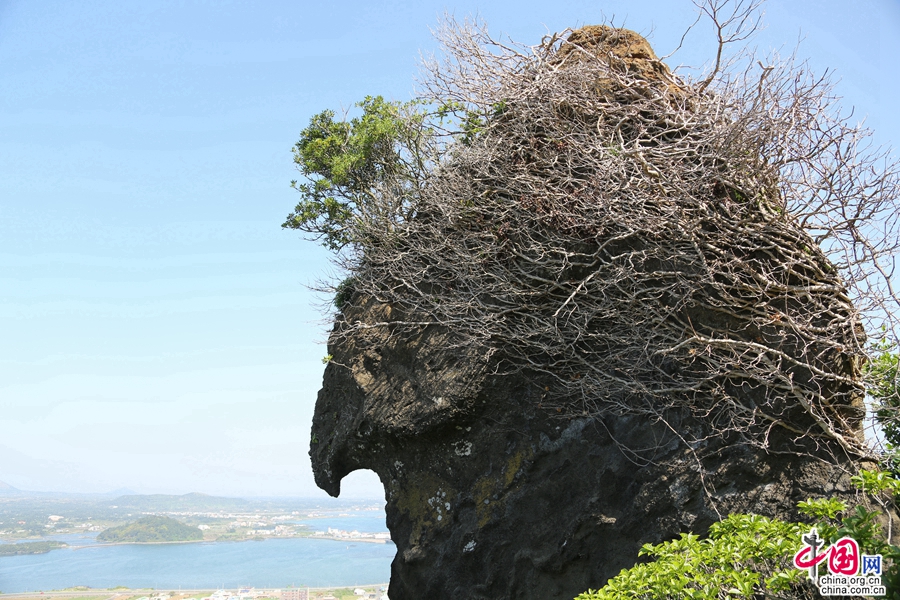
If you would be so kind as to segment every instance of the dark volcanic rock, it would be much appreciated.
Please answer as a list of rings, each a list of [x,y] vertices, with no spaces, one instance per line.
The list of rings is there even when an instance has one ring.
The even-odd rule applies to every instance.
[[[431,598],[570,598],[590,587],[598,588],[621,569],[634,564],[641,544],[674,538],[681,531],[704,533],[711,523],[732,511],[794,518],[796,502],[825,494],[846,495],[850,488],[847,475],[822,448],[799,454],[789,439],[772,438],[770,453],[717,438],[705,447],[687,448],[678,433],[699,433],[705,425],[671,416],[676,430],[633,417],[595,419],[549,412],[540,405],[544,388],[538,377],[491,375],[492,358],[452,346],[452,335],[434,326],[402,337],[382,328],[364,329],[334,343],[315,411],[311,457],[318,485],[336,497],[342,477],[359,468],[373,469],[385,484],[388,524],[398,552],[392,566],[390,597],[395,600]],[[366,302],[346,310],[346,318],[365,321],[391,319],[389,307]]]
[[[394,600],[571,598],[589,588],[599,588],[622,569],[635,564],[640,546],[673,538],[685,530],[704,535],[710,524],[732,512],[751,512],[774,517],[796,518],[796,502],[825,495],[849,496],[852,461],[826,436],[802,436],[803,443],[786,429],[761,427],[767,450],[717,430],[712,400],[706,420],[674,412],[658,420],[633,416],[592,417],[580,412],[578,400],[545,404],[558,381],[520,369],[506,374],[503,349],[464,343],[448,329],[436,326],[416,327],[397,308],[358,296],[345,305],[329,344],[330,360],[314,413],[311,459],[318,485],[337,497],[342,477],[359,468],[377,472],[386,490],[387,523],[397,548],[388,595]],[[573,33],[557,60],[576,61],[586,51],[617,59],[622,70],[645,77],[665,78],[669,75],[640,36],[600,27]],[[734,337],[759,346],[771,332],[780,356],[788,357],[799,346],[784,325],[773,322],[768,333],[699,305],[687,321],[698,329],[726,330]],[[850,437],[859,437],[860,400],[843,391],[848,416],[836,420]],[[825,365],[826,353],[817,351],[824,369],[847,375],[840,381],[858,380],[858,362]],[[751,407],[760,391],[729,380]],[[614,93],[615,77],[595,83],[599,94]],[[808,384],[814,375],[797,371],[788,385]],[[849,309],[836,320],[853,333],[853,316]],[[783,302],[785,311],[808,311],[802,302]],[[823,401],[833,400],[835,390],[821,383]],[[818,425],[801,419],[795,431],[811,431]],[[757,257],[747,263],[763,265],[770,259]],[[787,405],[783,414],[803,413]],[[778,396],[779,403],[790,404],[791,398]]]

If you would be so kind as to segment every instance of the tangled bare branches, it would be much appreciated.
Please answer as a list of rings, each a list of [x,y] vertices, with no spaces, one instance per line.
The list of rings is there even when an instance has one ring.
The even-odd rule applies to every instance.
[[[864,415],[862,369],[867,356],[867,334],[895,335],[897,296],[891,286],[896,250],[900,168],[886,155],[867,147],[868,133],[842,119],[829,84],[794,62],[728,61],[721,56],[729,40],[743,40],[755,24],[753,3],[744,3],[722,24],[723,2],[701,2],[721,33],[714,70],[701,81],[678,77],[656,58],[645,39],[631,32],[598,25],[550,37],[535,47],[502,45],[477,26],[448,23],[438,33],[445,52],[443,60],[427,62],[421,95],[442,109],[429,123],[434,136],[454,113],[461,131],[426,163],[435,165],[411,202],[411,218],[356,219],[352,249],[343,256],[356,295],[390,304],[409,319],[382,323],[346,322],[343,336],[361,327],[451,327],[461,345],[478,344],[493,349],[498,369],[536,373],[554,381],[544,403],[572,415],[638,414],[661,420],[672,414],[690,414],[710,424],[715,431],[765,445],[773,428],[788,429],[794,438],[828,439],[855,455],[866,454],[860,427]],[[683,431],[687,442],[709,434]],[[380,194],[404,187],[387,181]]]

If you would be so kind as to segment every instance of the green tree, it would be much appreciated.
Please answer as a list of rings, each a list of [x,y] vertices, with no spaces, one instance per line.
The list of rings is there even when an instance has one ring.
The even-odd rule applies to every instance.
[[[295,163],[306,182],[292,181],[291,186],[301,194],[302,198],[282,226],[310,233],[331,250],[338,251],[358,240],[368,226],[391,227],[410,218],[414,212],[417,192],[423,184],[434,156],[435,132],[429,127],[421,101],[399,102],[386,101],[380,96],[369,96],[355,105],[363,114],[348,120],[336,120],[334,111],[326,110],[312,117],[293,149]]]
[[[869,381],[867,391],[875,403],[875,416],[882,428],[887,442],[894,451],[900,447],[900,419],[898,415],[900,411],[900,388],[898,388],[898,355],[897,348],[883,342],[873,347],[872,356],[867,366],[867,377]]]

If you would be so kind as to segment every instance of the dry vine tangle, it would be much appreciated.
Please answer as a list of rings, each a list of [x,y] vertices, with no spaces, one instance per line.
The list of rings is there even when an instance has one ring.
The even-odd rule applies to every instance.
[[[439,32],[446,57],[427,62],[421,97],[440,106],[454,106],[458,115],[480,115],[481,127],[431,147],[434,154],[416,159],[427,166],[417,184],[387,181],[373,196],[404,210],[372,211],[355,223],[354,246],[342,254],[342,265],[352,276],[356,298],[372,298],[396,308],[391,322],[354,321],[350,312],[338,335],[352,335],[361,328],[389,327],[398,334],[429,325],[451,328],[459,345],[479,344],[492,350],[497,371],[527,371],[548,384],[541,405],[562,416],[637,415],[670,422],[688,415],[712,427],[677,431],[693,447],[711,435],[736,436],[764,447],[775,429],[799,439],[818,440],[856,456],[869,454],[860,430],[864,411],[863,369],[873,332],[894,341],[897,296],[889,285],[897,243],[898,169],[885,155],[863,148],[868,134],[838,116],[829,84],[791,61],[768,64],[740,55],[699,80],[676,76],[656,58],[640,36],[601,26],[549,38],[535,48],[498,43],[480,26],[449,24]],[[715,14],[719,31],[743,40],[735,23]],[[442,136],[438,118],[423,123],[422,136]]]

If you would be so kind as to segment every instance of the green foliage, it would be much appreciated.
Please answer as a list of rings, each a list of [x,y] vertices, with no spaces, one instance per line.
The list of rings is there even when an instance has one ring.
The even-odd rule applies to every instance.
[[[896,479],[892,474],[885,471],[874,471],[862,470],[858,475],[851,477],[851,483],[861,490],[870,494],[875,495],[885,491],[895,495],[900,491],[900,480]]]
[[[202,532],[198,528],[189,526],[174,519],[162,516],[148,516],[126,525],[106,529],[97,536],[98,541],[135,543],[160,542],[195,541],[203,540]]]
[[[355,291],[356,279],[352,276],[343,280],[335,289],[335,296],[333,302],[334,306],[339,310],[342,310],[345,305],[352,297]]]
[[[875,401],[877,407],[875,415],[883,430],[887,441],[893,448],[900,447],[900,387],[898,387],[898,363],[900,359],[897,348],[887,343],[883,342],[876,345],[872,350],[873,357],[867,365],[868,393]]]
[[[336,251],[356,241],[355,222],[361,219],[401,219],[407,217],[412,194],[425,170],[425,148],[432,132],[425,126],[425,116],[418,101],[404,103],[386,101],[380,96],[369,96],[355,105],[362,110],[362,115],[349,120],[335,120],[335,112],[327,110],[313,116],[293,150],[295,163],[306,180],[303,184],[293,180],[292,185],[303,197],[282,226],[311,233],[330,249]],[[399,189],[408,193],[393,194],[401,198],[400,205],[392,205],[387,212],[379,200],[383,197],[378,190],[388,185],[394,193]]]
[[[838,513],[846,510],[846,504],[838,499],[831,498],[827,499],[817,499],[800,502],[798,505],[800,512],[817,520],[828,520],[835,519]]]
[[[458,131],[454,137],[464,145],[471,145],[475,140],[485,129],[490,121],[506,113],[509,107],[505,101],[494,102],[487,111],[474,110],[459,102],[450,101],[440,105],[435,114],[442,124],[446,120],[456,120]]]
[[[789,558],[796,550],[802,526],[755,515],[743,515],[737,514],[711,526],[708,538],[702,539],[693,534],[683,533],[679,539],[657,545],[644,545],[639,555],[655,557],[653,561],[624,570],[600,590],[587,592],[578,596],[577,600],[673,599],[710,600],[721,598],[752,598],[755,590],[763,584],[773,589],[784,589],[798,582],[803,574],[789,565]],[[770,573],[764,580],[763,573]]]
[[[703,539],[691,533],[682,533],[679,539],[657,545],[645,545],[638,554],[654,560],[623,570],[600,590],[589,590],[575,600],[717,600],[747,598],[794,598],[805,588],[811,589],[804,571],[793,568],[792,557],[800,546],[800,536],[811,528],[809,524],[785,522],[756,515],[734,514],[711,526],[708,537]],[[900,600],[900,547],[888,543],[877,521],[879,513],[860,505],[848,512],[846,504],[836,498],[809,500],[798,504],[800,512],[816,521],[814,527],[829,544],[845,536],[854,538],[864,554],[881,554],[885,560],[882,580],[889,600]],[[875,499],[884,494],[895,495],[900,488],[900,481],[883,471],[861,471],[851,482]]]
[[[465,145],[471,144],[491,120],[505,113],[509,107],[502,101],[492,104],[488,110],[476,111],[456,102],[445,103],[429,114],[422,99],[408,102],[387,101],[382,96],[368,96],[354,106],[363,113],[350,119],[337,119],[334,111],[326,110],[312,117],[293,149],[294,160],[305,181],[292,181],[291,186],[301,194],[301,199],[282,227],[307,232],[335,252],[360,241],[367,227],[390,227],[409,218],[414,213],[416,193],[440,154],[438,128]],[[459,131],[449,133],[443,125],[449,119]]]
[[[32,554],[41,554],[46,553],[54,549],[66,547],[66,543],[54,541],[42,541],[38,542],[29,542],[9,544],[0,544],[0,557],[4,556],[8,556]]]

